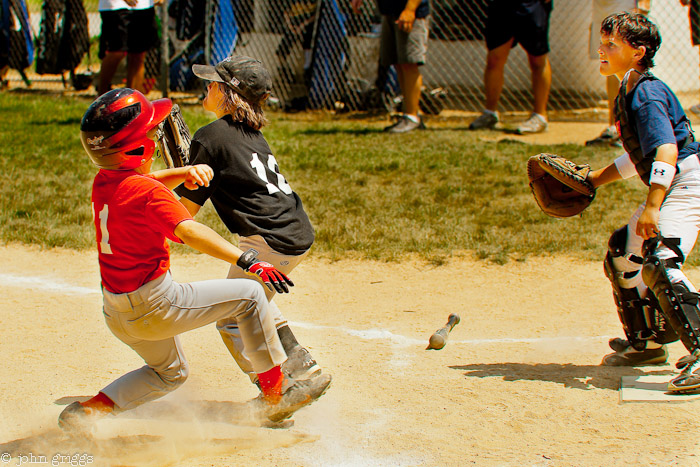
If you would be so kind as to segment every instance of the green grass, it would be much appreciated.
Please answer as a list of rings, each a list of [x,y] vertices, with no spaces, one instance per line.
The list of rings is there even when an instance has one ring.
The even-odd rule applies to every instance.
[[[592,260],[603,258],[610,232],[625,224],[638,203],[644,199],[645,187],[638,181],[612,184],[600,190],[594,204],[580,217],[560,220],[547,217],[537,208],[529,189],[525,170],[527,157],[540,152],[555,152],[598,167],[612,160],[620,150],[587,148],[575,145],[535,146],[512,141],[484,141],[488,133],[464,131],[464,126],[435,121],[428,131],[401,135],[387,135],[380,131],[387,120],[342,118],[324,114],[269,114],[271,124],[263,130],[291,186],[299,193],[318,234],[313,253],[333,259],[353,257],[395,262],[414,255],[437,265],[456,255],[469,254],[496,263],[567,252]],[[79,121],[90,100],[42,94],[0,93],[0,167],[7,183],[0,185],[0,241],[79,249],[94,248],[90,207],[90,189],[95,170],[84,153],[79,140]],[[184,106],[183,113],[192,131],[211,121],[212,116],[197,107]],[[231,239],[208,202],[198,219]]]

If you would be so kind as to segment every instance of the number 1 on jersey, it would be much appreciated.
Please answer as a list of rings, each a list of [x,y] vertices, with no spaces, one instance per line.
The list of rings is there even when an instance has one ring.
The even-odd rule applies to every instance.
[[[100,252],[104,254],[112,254],[111,247],[109,243],[109,233],[107,227],[107,221],[109,212],[108,205],[105,204],[103,208],[99,213],[100,228],[101,236],[99,247]]]
[[[280,191],[288,195],[292,195],[293,191],[282,174],[280,172],[276,160],[272,154],[268,155],[268,169],[277,175],[277,185],[275,185],[268,180],[266,169],[264,164],[259,158],[257,153],[253,153],[250,164],[255,170],[259,178],[266,184],[269,194],[273,194]]]

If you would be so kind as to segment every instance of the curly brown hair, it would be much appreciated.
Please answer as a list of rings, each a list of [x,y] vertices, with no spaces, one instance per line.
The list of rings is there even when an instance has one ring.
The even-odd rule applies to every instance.
[[[626,43],[635,48],[645,47],[645,53],[639,63],[646,71],[654,66],[654,56],[659,49],[661,44],[661,37],[657,27],[645,16],[641,14],[624,12],[610,15],[603,20],[601,27],[601,35],[609,36],[615,33]]]

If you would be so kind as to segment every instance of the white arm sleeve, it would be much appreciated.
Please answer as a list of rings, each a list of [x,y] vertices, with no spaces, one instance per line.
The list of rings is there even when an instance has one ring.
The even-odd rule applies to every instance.
[[[628,153],[624,153],[616,159],[615,159],[614,163],[618,172],[623,179],[631,178],[637,174],[636,168],[630,157]]]

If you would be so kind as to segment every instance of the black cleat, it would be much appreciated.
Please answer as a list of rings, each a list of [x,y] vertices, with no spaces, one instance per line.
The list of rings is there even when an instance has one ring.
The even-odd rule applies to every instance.
[[[605,366],[636,366],[659,365],[667,363],[668,353],[665,345],[655,349],[647,349],[640,351],[633,348],[628,341],[620,338],[616,338],[609,341],[609,346],[616,352],[605,355],[601,364]]]

